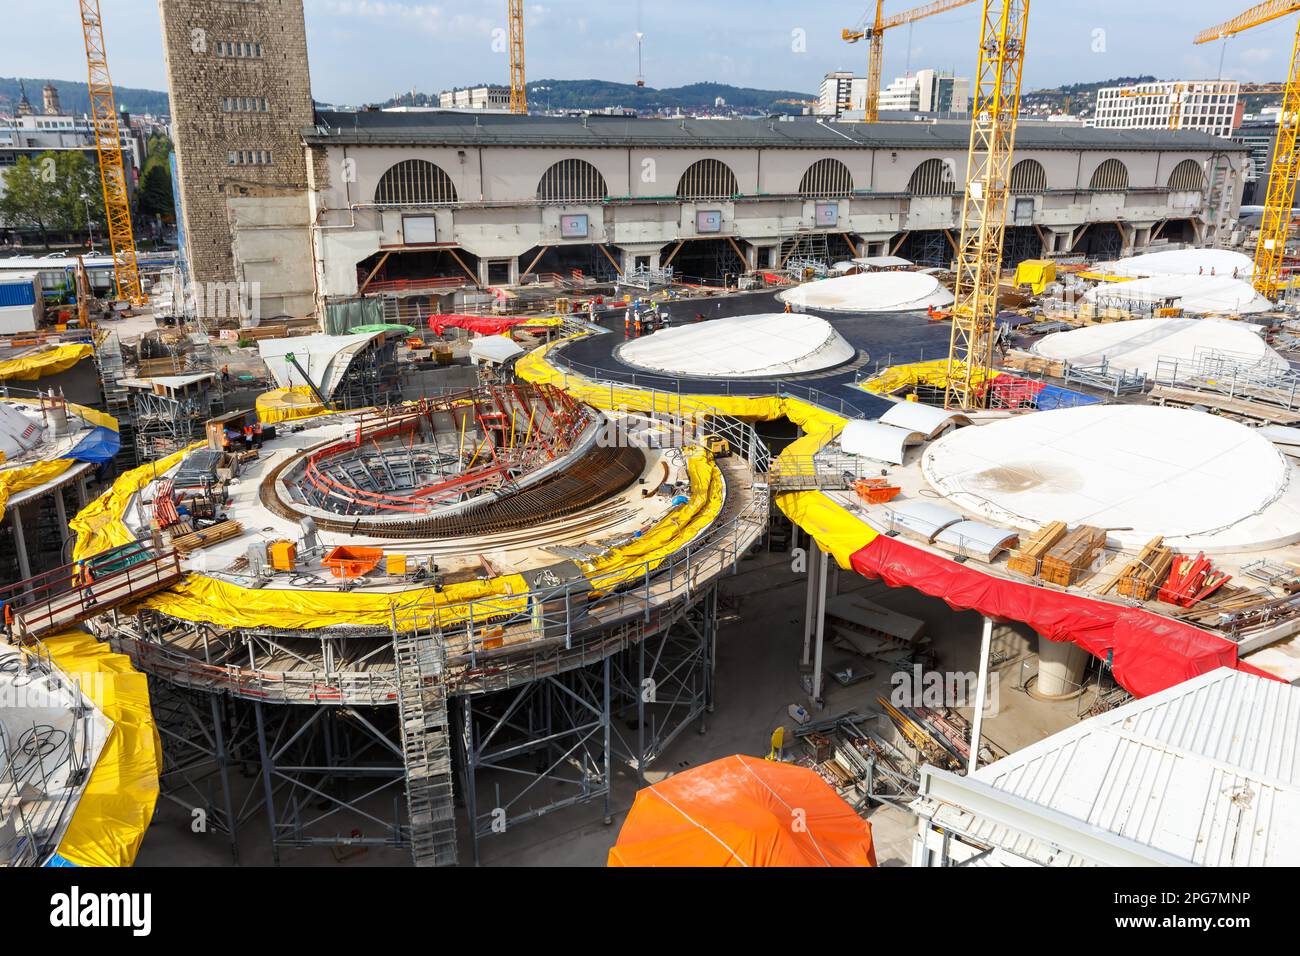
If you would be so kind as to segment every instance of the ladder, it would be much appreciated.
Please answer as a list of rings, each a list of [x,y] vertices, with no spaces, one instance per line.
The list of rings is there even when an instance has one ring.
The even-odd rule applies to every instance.
[[[118,420],[122,467],[132,467],[139,463],[136,455],[135,438],[130,392],[120,381],[128,376],[117,331],[111,331],[95,345],[95,359],[100,375],[106,412]]]
[[[457,862],[453,793],[453,780],[446,686],[444,682],[445,650],[436,637],[411,631],[396,633],[393,644],[398,678],[398,699],[413,859],[416,866],[454,866]]]

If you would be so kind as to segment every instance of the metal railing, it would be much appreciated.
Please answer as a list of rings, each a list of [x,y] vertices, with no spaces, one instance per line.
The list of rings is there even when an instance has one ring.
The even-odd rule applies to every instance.
[[[1202,347],[1195,350],[1191,359],[1166,356],[1158,358],[1154,382],[1158,384],[1200,391],[1215,392],[1233,398],[1237,397],[1268,402],[1290,410],[1300,409],[1300,374],[1288,367],[1284,368],[1258,356]]]

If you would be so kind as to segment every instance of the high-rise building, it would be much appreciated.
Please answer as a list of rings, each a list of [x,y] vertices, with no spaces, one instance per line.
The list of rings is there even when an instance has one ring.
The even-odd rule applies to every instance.
[[[180,193],[178,205],[188,277],[202,296],[204,284],[242,283],[264,316],[309,314],[314,308],[307,167],[299,133],[314,121],[302,0],[159,0]],[[208,315],[217,324],[236,316]]]
[[[854,74],[850,71],[835,71],[826,74],[822,82],[816,113],[823,116],[837,116],[852,108]]]
[[[968,112],[971,86],[969,78],[956,77],[949,73],[942,73],[929,68],[896,79],[880,93],[879,108],[882,112],[891,111],[948,114],[963,114]]]
[[[1099,128],[1144,129],[1183,129],[1200,131],[1227,138],[1240,121],[1239,84],[1234,81],[1163,81],[1100,89],[1097,94],[1093,125]]]

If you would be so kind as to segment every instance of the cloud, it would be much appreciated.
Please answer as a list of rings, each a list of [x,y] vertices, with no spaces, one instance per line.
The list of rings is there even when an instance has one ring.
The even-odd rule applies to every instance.
[[[415,26],[425,32],[445,38],[487,34],[504,25],[504,18],[498,19],[463,13],[450,14],[439,4],[392,2],[388,0],[310,0],[309,6],[317,12],[330,16],[359,18],[376,22],[394,21]]]

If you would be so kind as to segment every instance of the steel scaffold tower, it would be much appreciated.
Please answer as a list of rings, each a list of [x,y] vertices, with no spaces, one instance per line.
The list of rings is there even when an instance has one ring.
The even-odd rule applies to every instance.
[[[1268,188],[1255,254],[1254,288],[1263,296],[1275,301],[1284,285],[1281,274],[1286,254],[1294,195],[1300,178],[1300,155],[1297,150],[1300,133],[1300,24],[1298,24],[1285,84],[1282,111],[1279,118]],[[1299,0],[1270,0],[1250,8],[1232,19],[1203,31],[1195,37],[1194,44],[1200,44],[1228,38],[1242,31],[1271,21],[1300,10]]]
[[[131,221],[130,206],[117,112],[107,60],[99,0],[79,0],[88,68],[88,87],[111,250],[114,261],[116,293],[119,300],[127,300],[136,305],[144,304],[146,300],[142,290]]]
[[[979,57],[957,264],[956,299],[953,309],[945,408],[983,408],[985,397],[983,386],[992,362],[998,291],[1005,234],[1010,169],[1013,157],[1028,20],[1029,0],[984,0]]]

